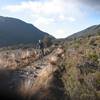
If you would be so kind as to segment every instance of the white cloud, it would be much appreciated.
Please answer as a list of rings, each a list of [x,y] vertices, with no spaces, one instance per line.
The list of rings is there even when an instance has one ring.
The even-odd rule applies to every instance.
[[[67,36],[66,33],[67,32],[63,29],[58,29],[59,30],[55,31],[55,34],[56,38],[63,38]]]
[[[60,15],[59,18],[62,22],[63,21],[67,18],[63,15]]]
[[[72,17],[68,17],[67,19],[72,22],[76,21],[76,19]]]
[[[58,30],[55,28],[59,27],[61,28],[63,23],[70,24],[68,23],[72,22],[74,23],[78,18],[78,20],[80,19],[82,20],[83,15],[84,17],[84,12],[82,12],[78,3],[73,0],[42,0],[44,1],[40,0],[26,0],[28,1],[21,2],[18,4],[12,5],[8,5],[3,7],[2,10],[3,13],[6,12],[6,17],[8,13],[8,15],[16,17],[16,16],[21,19],[23,19],[28,22],[32,23],[37,27],[44,31],[45,31],[49,33],[49,31],[53,32],[51,34],[55,33],[54,37],[55,35],[58,39],[59,36],[59,39],[62,35],[62,37],[66,37],[66,33],[65,29],[59,29]],[[76,1],[78,0],[74,0]]]
[[[64,20],[72,22],[76,21],[77,20],[73,17],[67,17],[63,15],[60,15],[59,18],[61,21],[66,21]]]
[[[35,13],[40,13],[51,14],[55,14],[60,13],[64,11],[64,7],[65,3],[64,5],[64,0],[51,0],[43,2],[39,1],[31,1],[23,2],[19,4],[15,5],[9,5],[3,8],[3,9],[7,10],[11,12],[16,12],[23,11],[27,9],[30,10]]]
[[[50,18],[40,17],[38,17],[34,23],[34,25],[39,26],[37,27],[42,27],[47,26],[55,21],[53,20],[55,19]]]
[[[44,2],[41,0],[39,1],[35,0],[37,1],[32,0],[34,1],[28,1],[22,2],[19,4],[13,5],[9,5],[5,7],[3,7],[3,10],[6,10],[13,13],[23,12],[27,11],[31,11],[31,13],[35,14],[39,14],[47,16],[51,15],[53,16],[57,15],[60,16],[61,21],[63,18],[63,20],[65,19],[64,16],[69,17],[67,16],[72,16],[77,17],[83,14],[82,13],[80,10],[78,5],[76,4],[78,3],[73,3],[72,1],[74,0],[47,0]]]

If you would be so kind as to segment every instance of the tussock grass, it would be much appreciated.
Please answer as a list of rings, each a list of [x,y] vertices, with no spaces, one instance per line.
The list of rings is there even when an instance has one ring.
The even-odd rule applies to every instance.
[[[66,71],[67,71],[64,75],[62,79],[65,85],[66,91],[67,92],[68,92],[71,98],[71,100],[99,100],[100,98],[100,92],[99,94],[100,88],[100,65],[99,61],[100,57],[100,36],[91,36],[91,37],[79,39],[77,40],[73,40],[70,42],[65,44],[65,51],[66,49],[65,56],[65,63]]]

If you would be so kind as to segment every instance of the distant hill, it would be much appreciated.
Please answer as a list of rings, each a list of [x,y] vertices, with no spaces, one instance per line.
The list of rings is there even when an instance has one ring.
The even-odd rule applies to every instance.
[[[4,17],[0,16],[0,46],[6,46],[20,44],[36,43],[39,39],[43,39],[45,35],[52,39],[54,39],[54,37],[50,35],[49,34],[42,31],[37,28],[31,24],[25,22],[21,20],[14,18]]]
[[[88,28],[76,33],[75,33],[72,35],[66,38],[67,39],[71,39],[78,38],[82,37],[80,38],[89,36],[94,35],[98,35],[96,34],[100,33],[100,25],[93,25],[95,26],[88,27]]]

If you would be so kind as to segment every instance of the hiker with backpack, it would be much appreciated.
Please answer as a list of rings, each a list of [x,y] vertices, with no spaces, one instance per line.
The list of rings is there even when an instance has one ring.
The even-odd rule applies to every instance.
[[[38,46],[40,50],[41,55],[44,56],[44,43],[40,40],[39,39]]]

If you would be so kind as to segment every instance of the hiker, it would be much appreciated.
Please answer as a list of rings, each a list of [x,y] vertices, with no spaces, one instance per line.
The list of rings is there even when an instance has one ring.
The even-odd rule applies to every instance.
[[[44,45],[42,41],[40,39],[38,44],[40,51],[41,49],[42,56],[44,56]]]

